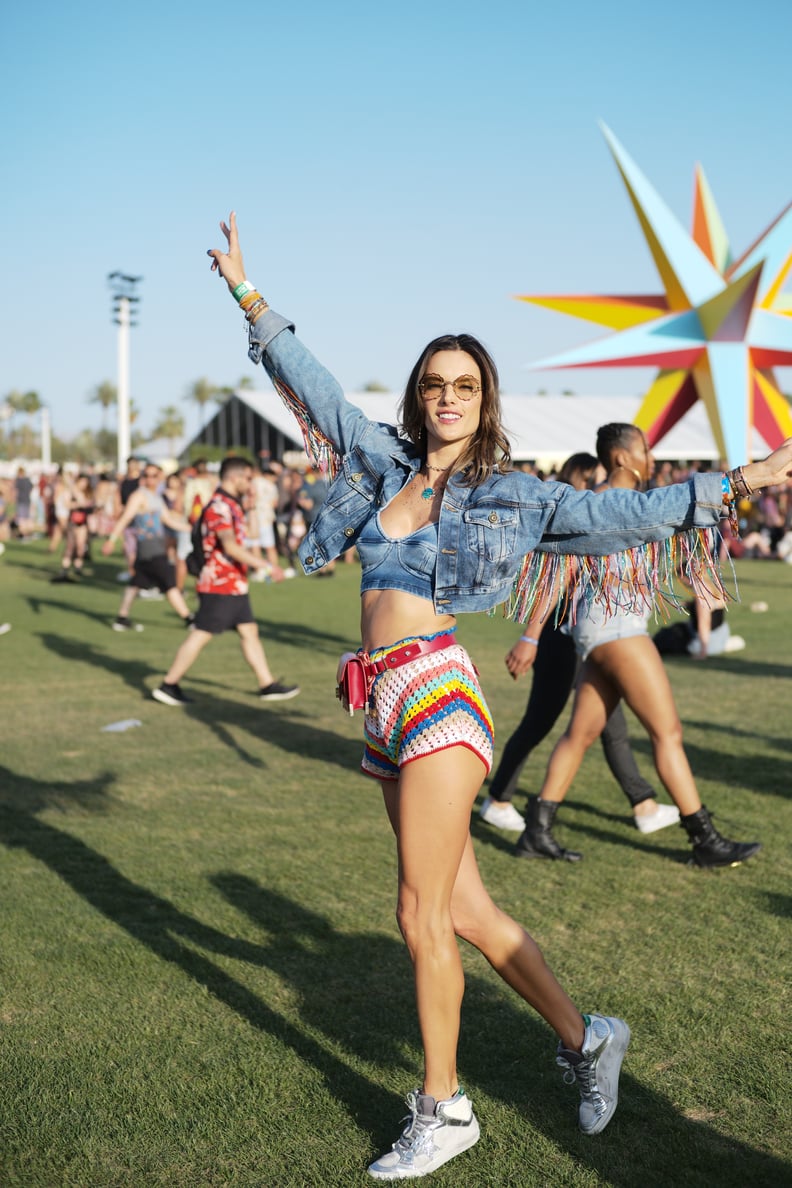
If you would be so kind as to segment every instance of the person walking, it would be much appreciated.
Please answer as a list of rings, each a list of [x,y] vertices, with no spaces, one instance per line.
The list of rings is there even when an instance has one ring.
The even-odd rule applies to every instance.
[[[143,629],[141,624],[133,624],[129,616],[132,605],[141,591],[158,590],[165,594],[168,601],[187,627],[191,626],[193,617],[181,592],[176,585],[174,566],[167,556],[168,542],[165,529],[170,528],[177,532],[188,527],[183,518],[168,508],[159,489],[162,481],[162,469],[153,463],[147,463],[142,470],[141,484],[130,495],[108,538],[101,547],[103,555],[110,556],[118,539],[125,538],[128,530],[134,535],[135,553],[131,579],[124,591],[117,616],[112,625],[114,630],[120,632]]]
[[[220,471],[220,485],[210,497],[201,517],[204,561],[196,586],[200,604],[194,619],[193,629],[181,645],[162,683],[152,693],[153,698],[165,706],[187,705],[192,699],[183,692],[180,683],[205,647],[216,636],[230,629],[236,630],[244,658],[257,679],[260,701],[289,700],[299,694],[300,686],[284,684],[274,679],[264,652],[249,597],[247,575],[248,568],[266,571],[275,582],[284,579],[280,566],[273,566],[244,547],[246,530],[243,502],[252,482],[252,467],[245,458],[230,456],[223,461]]]
[[[647,629],[651,605],[630,606],[625,600],[625,579],[613,566],[606,579],[613,608],[608,616],[601,605],[580,606],[570,632],[583,664],[576,689],[571,722],[553,750],[540,794],[530,799],[527,826],[517,843],[516,854],[527,857],[580,859],[580,853],[563,850],[551,833],[555,817],[589,746],[601,734],[615,707],[623,698],[649,734],[657,773],[678,809],[681,822],[693,847],[692,862],[701,867],[733,866],[759,851],[760,843],[732,841],[720,835],[700,799],[683,745],[682,730],[666,670]],[[643,431],[628,423],[611,423],[598,430],[597,455],[608,473],[605,495],[621,490],[633,493],[645,490],[655,465]],[[699,593],[708,593],[705,582]]]
[[[581,665],[563,616],[557,624],[549,622],[554,608],[543,607],[528,623],[505,657],[506,666],[514,680],[531,670],[534,675],[524,716],[508,740],[479,812],[483,821],[495,827],[520,833],[526,829],[526,821],[512,804],[521,773],[530,754],[551,731],[564,709],[575,683]],[[654,789],[639,772],[631,746],[623,709],[617,703],[602,732],[601,741],[608,766],[631,806],[634,823],[641,833],[655,832],[679,821],[679,810],[673,805],[658,803]],[[557,481],[569,483],[576,490],[591,489],[600,464],[594,454],[578,453],[568,458],[559,472]],[[546,841],[554,850],[554,856],[574,861],[580,858],[576,851],[562,850],[552,837]],[[535,797],[529,803],[529,812],[535,812]]]
[[[298,551],[305,572],[317,572],[344,550],[356,546],[361,562],[361,650],[341,671],[342,692],[365,706],[363,771],[380,782],[398,853],[398,923],[412,960],[424,1060],[423,1081],[407,1096],[408,1120],[392,1149],[370,1163],[369,1175],[383,1181],[424,1176],[477,1143],[480,1129],[469,1098],[458,1080],[457,1051],[464,978],[457,936],[476,946],[509,986],[542,1015],[559,1037],[557,1060],[579,1089],[578,1123],[586,1135],[601,1133],[617,1108],[619,1071],[631,1036],[628,1024],[616,1016],[580,1012],[550,970],[533,938],[491,900],[481,879],[470,835],[470,812],[492,761],[492,721],[471,659],[456,638],[456,615],[508,603],[522,620],[530,615],[534,596],[572,573],[563,554],[597,555],[631,549],[687,531],[696,536],[716,523],[741,480],[758,487],[792,470],[792,440],[764,462],[745,466],[737,476],[698,476],[689,484],[647,493],[614,490],[599,496],[509,470],[509,443],[501,425],[497,369],[483,345],[470,334],[440,336],[427,345],[412,368],[400,407],[400,429],[372,421],[346,399],[340,386],[294,335],[292,323],[275,312],[246,277],[234,213],[221,227],[228,249],[210,249],[211,267],[223,277],[250,325],[250,359],[263,365],[301,425],[308,453],[335,474],[326,499]],[[654,548],[640,572],[649,583],[663,577]],[[366,690],[352,689],[358,675]]]

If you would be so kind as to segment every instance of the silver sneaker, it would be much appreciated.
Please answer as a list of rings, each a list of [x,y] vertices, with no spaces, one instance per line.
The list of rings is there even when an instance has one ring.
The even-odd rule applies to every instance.
[[[480,1135],[478,1123],[464,1090],[461,1086],[451,1099],[437,1102],[434,1097],[415,1090],[408,1095],[406,1103],[410,1111],[401,1135],[390,1152],[383,1155],[368,1167],[369,1174],[377,1180],[395,1180],[421,1177],[430,1173],[477,1142]]]
[[[617,1107],[619,1073],[630,1039],[630,1029],[622,1019],[594,1014],[585,1016],[586,1028],[581,1053],[564,1049],[559,1043],[556,1064],[565,1069],[564,1080],[568,1085],[577,1082],[580,1094],[579,1123],[581,1131],[588,1135],[598,1134],[608,1125]]]

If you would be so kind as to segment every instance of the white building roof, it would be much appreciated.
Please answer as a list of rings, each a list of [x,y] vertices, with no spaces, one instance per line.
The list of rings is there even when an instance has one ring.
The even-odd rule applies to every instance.
[[[512,445],[514,461],[536,460],[542,465],[562,461],[574,452],[594,451],[597,429],[602,425],[614,421],[633,422],[641,403],[641,397],[502,395],[503,422]],[[719,455],[713,439],[703,404],[698,401],[653,451],[659,459],[682,460],[717,460]],[[274,391],[258,391],[242,389],[235,394],[284,434],[299,439],[299,431],[291,414]],[[369,419],[395,424],[400,395],[396,393],[364,393],[347,393],[347,399],[359,406]],[[764,457],[770,449],[756,431],[754,437],[754,457]]]

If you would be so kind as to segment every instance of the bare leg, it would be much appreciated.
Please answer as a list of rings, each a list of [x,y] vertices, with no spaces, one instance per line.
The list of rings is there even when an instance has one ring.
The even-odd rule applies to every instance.
[[[202,650],[213,638],[211,633],[197,629],[187,633],[186,637],[177,652],[170,668],[164,679],[166,684],[178,684],[195,661]]]
[[[701,802],[683,745],[682,728],[674,703],[672,690],[661,656],[649,637],[642,635],[601,645],[594,650],[590,659],[603,676],[615,687],[639,719],[650,737],[656,770],[666,789],[683,816],[699,812]]]
[[[578,1049],[583,1039],[583,1021],[554,979],[531,939],[515,923],[497,909],[481,886],[469,836],[470,811],[483,777],[483,764],[474,754],[461,746],[411,763],[403,768],[398,784],[383,784],[386,805],[397,839],[399,862],[398,922],[414,964],[418,1012],[425,1056],[424,1091],[439,1100],[449,1099],[458,1089],[456,1058],[464,980],[456,937],[457,926],[481,940],[482,950],[510,984],[558,1020],[566,1041]],[[469,888],[471,884],[481,888],[479,895]],[[485,931],[492,930],[489,942],[484,940]]]
[[[261,689],[272,683],[274,679],[270,670],[258,632],[258,624],[253,622],[239,625],[236,629],[238,633],[244,659],[253,671]]]
[[[584,1035],[584,1026],[581,1014],[553,975],[536,943],[524,929],[493,902],[482,882],[471,840],[468,838],[452,896],[452,914],[457,934],[479,949],[499,975],[548,1022],[558,1035],[564,1047],[576,1051],[580,1049]]]
[[[619,694],[613,683],[605,676],[590,658],[583,665],[576,690],[571,719],[566,731],[560,738],[551,755],[540,796],[544,800],[559,802],[563,800],[581,764],[586,751],[593,741],[599,737],[619,699]]]
[[[138,588],[131,583],[124,591],[118,613],[118,618],[127,618],[131,609],[133,603],[138,594]]]
[[[175,586],[166,591],[166,597],[169,603],[181,618],[186,620],[190,615],[190,611],[187,605],[182,592]]]

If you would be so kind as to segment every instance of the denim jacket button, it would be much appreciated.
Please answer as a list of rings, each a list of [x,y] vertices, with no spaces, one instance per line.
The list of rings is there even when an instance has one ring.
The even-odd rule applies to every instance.
[[[362,472],[357,472],[352,474],[351,478],[353,482],[357,483],[360,482],[363,476]]]
[[[351,527],[347,527],[344,531],[344,535],[347,537],[352,537],[355,530]]]
[[[311,565],[313,564],[315,560],[314,556],[307,556],[305,559],[305,564],[307,565]]]
[[[497,513],[491,512],[488,518],[490,523],[497,523],[498,519]]]

